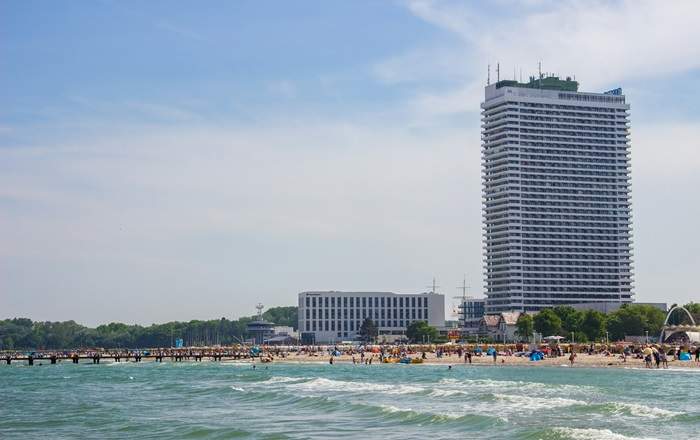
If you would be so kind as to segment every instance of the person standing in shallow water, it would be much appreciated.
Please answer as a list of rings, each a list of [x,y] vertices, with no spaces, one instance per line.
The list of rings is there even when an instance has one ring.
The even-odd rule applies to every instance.
[[[570,365],[573,366],[575,361],[576,355],[576,353],[572,351],[569,357]]]
[[[493,362],[496,363],[497,361],[497,351],[494,349],[492,353],[493,358]]]

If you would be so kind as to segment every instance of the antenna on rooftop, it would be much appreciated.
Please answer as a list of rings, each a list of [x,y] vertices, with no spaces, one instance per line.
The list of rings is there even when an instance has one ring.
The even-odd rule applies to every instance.
[[[500,63],[497,62],[497,66],[496,70],[497,74],[497,82],[500,82]]]
[[[541,62],[542,61],[538,62],[538,70],[539,84],[539,88],[543,87],[542,86],[542,75],[541,66]]]
[[[490,83],[490,64],[488,64],[487,67],[487,85],[491,84]]]
[[[516,73],[516,68],[514,65],[514,69],[513,74],[514,72],[513,80],[515,81],[517,80]]]
[[[440,286],[436,285],[436,279],[437,278],[433,277],[432,282],[432,286],[428,286],[426,287],[431,288],[431,293],[436,293],[436,289]]]
[[[519,82],[522,83],[522,68],[520,68],[520,73]]]
[[[255,307],[256,308],[258,312],[257,311],[258,320],[262,320],[262,311],[264,308],[263,304],[262,303],[258,303]]]
[[[462,291],[462,299],[465,300],[467,299],[467,288],[468,290],[470,286],[467,286],[466,281],[466,274],[464,277],[462,286],[457,287],[457,289],[461,289]]]

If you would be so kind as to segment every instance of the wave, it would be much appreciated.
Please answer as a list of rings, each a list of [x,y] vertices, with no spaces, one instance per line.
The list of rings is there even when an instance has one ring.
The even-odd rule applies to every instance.
[[[612,402],[602,406],[615,414],[628,414],[634,416],[649,418],[670,418],[684,414],[683,412],[672,411],[660,408],[647,406],[642,404],[617,402]]]
[[[584,406],[589,404],[583,401],[565,398],[555,397],[537,397],[522,395],[498,394],[492,394],[497,399],[503,401],[508,402],[510,407],[526,408],[534,411],[544,409],[550,409],[574,406]]]
[[[410,385],[405,385],[401,384],[397,385],[367,382],[357,382],[327,379],[325,378],[317,378],[310,381],[290,384],[286,387],[293,389],[304,391],[339,392],[381,392],[387,394],[409,394],[425,392],[426,388]]]
[[[235,386],[230,386],[231,389],[235,391],[244,392],[246,391],[243,388]]]
[[[655,440],[657,439],[645,438],[631,437],[616,433],[608,429],[582,428],[575,428],[561,427],[552,429],[556,436],[554,437],[546,437],[544,438],[579,440]]]
[[[275,376],[274,376],[262,382],[258,382],[261,384],[277,384],[297,382],[307,380],[310,378],[300,377]]]
[[[547,384],[539,382],[532,382],[503,380],[481,379],[469,379],[459,380],[451,378],[439,380],[439,384],[451,385],[461,388],[475,388],[500,389],[515,388],[521,390],[552,392],[564,391],[568,393],[575,392],[581,392],[590,393],[597,390],[595,387],[586,385],[556,384]]]
[[[434,397],[448,397],[456,395],[463,395],[467,396],[472,394],[466,391],[451,389],[435,389],[428,394],[428,395]]]

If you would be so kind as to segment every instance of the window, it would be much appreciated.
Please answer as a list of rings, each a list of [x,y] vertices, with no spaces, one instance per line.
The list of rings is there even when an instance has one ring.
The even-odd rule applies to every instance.
[[[305,299],[306,307],[310,307],[310,297],[307,296]]]
[[[364,296],[362,299],[362,306],[363,308],[366,307],[366,299]]]

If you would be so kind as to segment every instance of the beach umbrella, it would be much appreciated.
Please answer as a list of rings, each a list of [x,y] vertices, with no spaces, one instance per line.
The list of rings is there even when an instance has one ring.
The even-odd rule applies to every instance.
[[[565,339],[565,338],[561,336],[556,335],[554,336],[549,336],[542,338],[545,340],[560,340]]]

